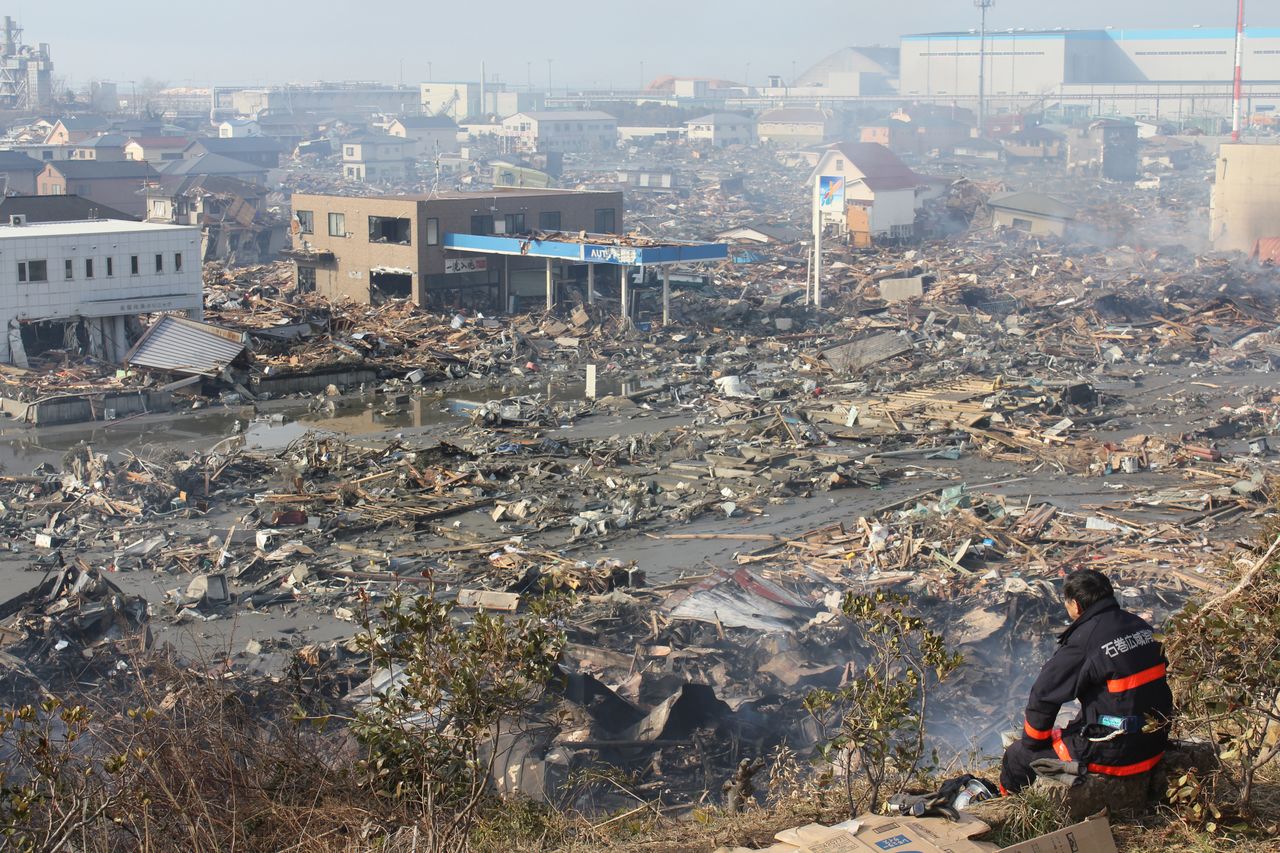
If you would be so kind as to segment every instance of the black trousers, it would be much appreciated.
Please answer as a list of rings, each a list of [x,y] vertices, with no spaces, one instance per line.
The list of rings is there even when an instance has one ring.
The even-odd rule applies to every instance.
[[[1019,739],[1006,748],[1002,761],[1000,777],[1000,783],[1004,793],[1016,793],[1034,782],[1036,774],[1030,765],[1033,761],[1046,758],[1053,759],[1058,757],[1055,753],[1050,742],[1046,740],[1043,748],[1032,748],[1023,739]]]

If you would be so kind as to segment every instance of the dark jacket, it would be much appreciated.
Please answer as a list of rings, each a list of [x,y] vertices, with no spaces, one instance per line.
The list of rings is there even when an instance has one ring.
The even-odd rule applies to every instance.
[[[1165,675],[1167,661],[1150,625],[1134,614],[1124,611],[1113,597],[1094,603],[1059,637],[1059,648],[1041,671],[1031,691],[1025,714],[1024,741],[1034,749],[1052,745],[1059,756],[1086,763],[1091,771],[1126,776],[1152,768],[1165,749],[1173,707],[1172,696]],[[1148,731],[1123,734],[1101,743],[1097,740],[1115,730],[1099,723],[1102,717],[1138,718]],[[1083,710],[1060,734],[1052,730],[1061,705],[1078,698]]]

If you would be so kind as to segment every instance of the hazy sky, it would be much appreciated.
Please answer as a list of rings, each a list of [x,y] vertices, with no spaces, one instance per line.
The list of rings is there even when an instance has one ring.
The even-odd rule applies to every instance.
[[[450,80],[478,79],[483,59],[491,79],[545,88],[550,58],[553,86],[636,86],[642,78],[667,74],[716,76],[761,84],[768,73],[789,76],[844,45],[895,44],[900,33],[977,27],[978,16],[971,0],[926,0],[818,2],[811,0],[645,0],[633,3],[568,0],[468,2],[464,0],[223,0],[180,4],[167,0],[22,0],[1,10],[20,17],[27,43],[50,42],[57,75],[78,88],[92,79],[163,80],[173,85],[223,84],[352,79],[393,81]],[[1235,3],[1229,0],[997,0],[988,14],[989,27],[1114,27],[1234,26]],[[1250,0],[1249,21],[1255,26],[1280,26],[1280,2]]]

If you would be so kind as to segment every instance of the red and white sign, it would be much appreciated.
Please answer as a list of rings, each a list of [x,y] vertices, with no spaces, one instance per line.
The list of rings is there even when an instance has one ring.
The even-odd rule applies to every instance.
[[[456,274],[487,271],[487,258],[481,257],[467,257],[465,258],[446,258],[444,261],[444,270],[445,274]]]

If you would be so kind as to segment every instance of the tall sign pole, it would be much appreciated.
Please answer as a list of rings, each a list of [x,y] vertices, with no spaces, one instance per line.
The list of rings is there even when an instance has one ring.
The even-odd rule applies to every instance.
[[[823,225],[823,211],[835,211],[842,221],[845,215],[845,178],[841,176],[818,176],[816,183],[813,204],[814,247],[813,264],[813,287],[814,307],[820,309],[822,305],[821,276],[822,261],[821,254],[821,244]]]
[[[1235,58],[1233,88],[1232,142],[1237,144],[1240,140],[1241,122],[1242,76],[1244,13],[1244,0],[1238,0],[1238,8],[1235,47]]]
[[[813,206],[813,231],[814,241],[812,263],[812,287],[813,303],[816,308],[821,308],[821,248],[822,214],[821,192],[823,179],[819,178],[815,187]]]
[[[980,9],[981,18],[980,31],[978,96],[978,131],[979,137],[984,137],[986,132],[985,124],[986,104],[985,96],[986,44],[986,18],[987,10],[994,4],[994,0],[974,0],[974,5]]]

